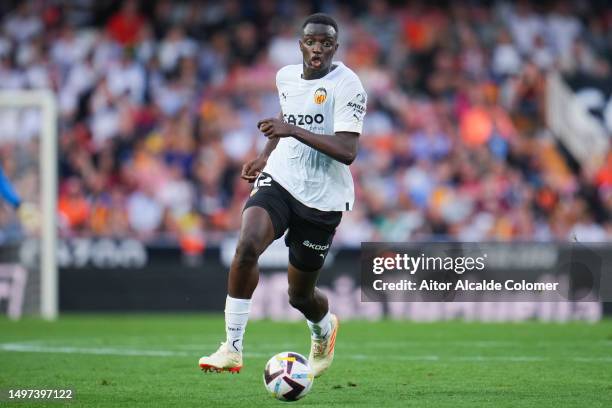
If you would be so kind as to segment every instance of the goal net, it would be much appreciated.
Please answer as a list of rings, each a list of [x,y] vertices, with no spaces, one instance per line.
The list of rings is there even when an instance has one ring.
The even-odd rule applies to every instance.
[[[6,203],[0,204],[0,311],[14,318],[24,314],[36,314],[48,319],[56,318],[58,311],[58,277],[56,257],[57,229],[56,224],[57,180],[57,119],[55,97],[53,93],[47,90],[19,91],[2,90],[0,94],[0,166],[24,203],[33,204],[39,221],[31,228],[26,228],[21,224],[16,211]]]

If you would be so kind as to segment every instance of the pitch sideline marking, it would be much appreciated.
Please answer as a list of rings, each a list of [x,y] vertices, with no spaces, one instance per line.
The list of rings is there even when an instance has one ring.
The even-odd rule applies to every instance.
[[[45,346],[28,343],[4,343],[0,345],[0,351],[15,352],[52,353],[79,354],[102,355],[125,356],[164,357],[194,357],[193,353],[177,351],[163,350],[151,350],[115,348],[109,347],[96,347],[92,348],[63,346]],[[541,362],[555,360],[550,358],[539,356],[478,356],[442,357],[435,355],[412,356],[400,355],[395,355],[392,359],[402,361],[450,361],[473,362],[498,362],[502,361],[513,362]],[[568,360],[590,363],[595,362],[612,363],[612,357],[573,357]],[[376,360],[382,358],[379,356],[375,356],[363,354],[350,354],[342,357],[351,360]],[[245,357],[266,357],[270,354],[259,352],[244,352]]]

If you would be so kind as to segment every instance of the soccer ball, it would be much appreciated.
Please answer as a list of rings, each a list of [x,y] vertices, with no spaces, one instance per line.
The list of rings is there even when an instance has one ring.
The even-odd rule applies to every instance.
[[[314,376],[306,358],[298,353],[292,352],[282,352],[272,357],[266,364],[263,376],[264,385],[271,395],[280,400],[285,401],[294,401],[304,397],[310,390],[313,384]]]

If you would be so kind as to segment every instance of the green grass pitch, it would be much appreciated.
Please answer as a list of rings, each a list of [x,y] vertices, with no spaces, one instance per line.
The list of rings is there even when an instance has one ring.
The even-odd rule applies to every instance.
[[[336,348],[336,359],[331,369],[314,383],[312,391],[306,398],[291,404],[309,407],[612,407],[612,321],[597,323],[544,324],[540,323],[491,324],[450,322],[432,323],[341,321]],[[275,353],[289,350],[308,354],[309,336],[305,323],[249,322],[245,341],[245,366],[239,375],[202,373],[197,366],[198,357],[216,349],[224,331],[222,316],[198,315],[69,315],[52,324],[31,318],[15,323],[0,317],[0,389],[19,388],[71,388],[75,390],[75,400],[69,403],[47,402],[0,402],[0,405],[20,407],[62,406],[107,407],[277,407],[288,404],[271,399],[261,383],[264,363]]]

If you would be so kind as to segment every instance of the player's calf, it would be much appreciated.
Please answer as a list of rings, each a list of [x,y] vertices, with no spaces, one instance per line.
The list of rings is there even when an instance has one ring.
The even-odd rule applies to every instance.
[[[315,302],[313,296],[300,296],[292,295],[290,290],[289,297],[289,302],[292,307],[300,311],[303,315],[308,316],[313,308]]]

